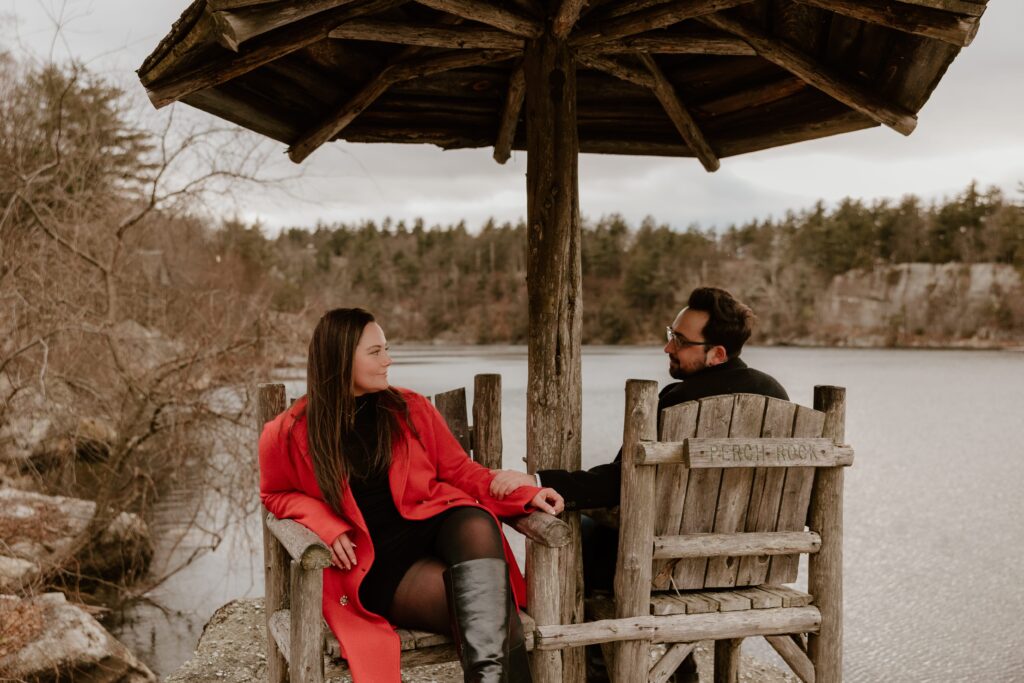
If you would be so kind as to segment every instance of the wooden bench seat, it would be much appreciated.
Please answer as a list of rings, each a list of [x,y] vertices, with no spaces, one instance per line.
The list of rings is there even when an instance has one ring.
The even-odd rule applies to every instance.
[[[650,614],[655,615],[686,614],[702,614],[720,612],[730,612],[757,609],[803,607],[812,604],[813,599],[811,595],[788,586],[770,585],[762,585],[740,589],[733,589],[652,593],[650,600]],[[600,596],[586,600],[587,613],[599,619],[614,618],[614,600],[609,596]]]

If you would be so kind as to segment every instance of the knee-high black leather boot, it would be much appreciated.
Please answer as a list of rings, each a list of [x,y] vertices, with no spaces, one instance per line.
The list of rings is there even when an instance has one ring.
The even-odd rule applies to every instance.
[[[455,564],[443,572],[453,632],[466,683],[531,683],[529,665],[518,612],[513,604],[506,562],[499,559],[478,559]]]

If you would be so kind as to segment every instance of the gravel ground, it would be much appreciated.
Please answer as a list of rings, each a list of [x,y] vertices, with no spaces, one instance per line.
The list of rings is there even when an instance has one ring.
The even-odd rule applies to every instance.
[[[264,680],[266,675],[264,614],[263,599],[233,601],[218,609],[206,626],[193,658],[177,671],[166,679],[167,683],[250,683]],[[415,668],[402,673],[405,683],[462,683],[462,671],[456,663]],[[760,661],[744,656],[741,671],[740,682],[796,683],[798,678]],[[702,643],[697,650],[697,664],[702,682],[711,680],[712,654],[709,643]],[[331,681],[350,681],[349,677],[345,676]]]

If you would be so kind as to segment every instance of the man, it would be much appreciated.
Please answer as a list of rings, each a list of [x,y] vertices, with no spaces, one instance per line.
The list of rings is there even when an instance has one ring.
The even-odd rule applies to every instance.
[[[750,337],[755,317],[750,308],[736,299],[725,289],[702,287],[692,291],[687,304],[666,330],[667,342],[663,350],[669,356],[669,374],[679,381],[666,386],[659,394],[658,411],[681,403],[711,396],[735,393],[751,393],[788,400],[786,390],[768,374],[749,367],[739,358],[743,346]],[[562,495],[567,511],[613,507],[619,504],[621,477],[621,452],[613,462],[584,471],[542,470],[535,476],[515,471],[500,471],[491,483],[491,494],[500,497],[523,485],[550,487]]]
[[[755,317],[751,309],[722,288],[702,287],[692,291],[686,307],[682,309],[666,332],[667,342],[663,350],[669,356],[669,373],[677,382],[668,385],[659,393],[658,412],[674,405],[711,396],[738,393],[750,393],[788,400],[787,392],[775,379],[765,373],[749,367],[740,358],[741,350],[751,334]],[[491,482],[491,493],[500,498],[521,485],[551,487],[564,497],[566,511],[614,507],[619,504],[621,480],[621,451],[614,461],[585,471],[542,470],[535,476],[513,471],[500,471]],[[583,563],[585,591],[612,590],[618,544],[618,530],[600,525],[584,514],[582,521]],[[600,673],[599,650],[591,648],[587,680],[605,680]],[[696,670],[691,658],[687,658],[675,676],[677,681],[696,680]]]

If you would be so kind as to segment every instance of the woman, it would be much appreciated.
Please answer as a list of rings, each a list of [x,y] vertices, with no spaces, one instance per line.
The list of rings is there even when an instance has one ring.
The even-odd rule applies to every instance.
[[[387,374],[391,362],[384,333],[369,312],[358,308],[329,310],[319,321],[308,349],[307,395],[265,426],[260,442],[261,499],[276,517],[295,519],[316,533],[331,550],[334,567],[323,571],[323,612],[358,683],[400,682],[399,642],[394,626],[449,634],[455,640],[467,681],[531,681],[517,606],[525,604],[525,584],[494,515],[518,516],[538,508],[558,515],[564,503],[554,490],[522,486],[500,501],[488,494],[493,473],[468,459],[431,403],[418,394],[389,386]]]

